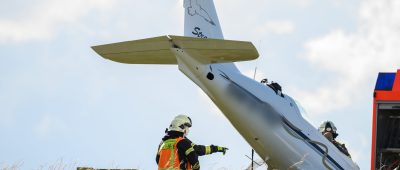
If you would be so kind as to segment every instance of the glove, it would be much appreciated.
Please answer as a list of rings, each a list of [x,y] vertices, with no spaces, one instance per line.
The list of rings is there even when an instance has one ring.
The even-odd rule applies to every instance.
[[[228,148],[223,147],[219,146],[212,145],[210,146],[211,148],[211,153],[222,152],[225,156],[225,154],[228,149]]]
[[[213,151],[216,152],[222,152],[222,154],[224,154],[225,156],[225,154],[228,149],[229,148],[226,148],[224,147],[211,145]]]
[[[217,147],[217,152],[222,152],[223,154],[224,156],[225,154],[228,149],[229,148],[218,146]]]

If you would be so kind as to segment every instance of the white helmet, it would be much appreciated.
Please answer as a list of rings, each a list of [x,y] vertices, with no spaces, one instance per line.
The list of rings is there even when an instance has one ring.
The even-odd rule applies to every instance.
[[[191,117],[189,117],[185,115],[179,115],[175,117],[172,121],[168,129],[168,131],[173,131],[184,132],[185,128],[186,125],[186,127],[190,127],[192,126],[192,122],[190,118]]]
[[[321,133],[327,131],[331,131],[335,133],[336,133],[337,129],[333,122],[331,121],[325,121],[320,125],[319,130]]]
[[[332,136],[334,140],[339,134],[335,131],[337,131],[337,129],[333,122],[331,121],[324,121],[320,126],[318,130],[319,130],[319,132],[323,133],[327,132],[331,132],[333,136]]]

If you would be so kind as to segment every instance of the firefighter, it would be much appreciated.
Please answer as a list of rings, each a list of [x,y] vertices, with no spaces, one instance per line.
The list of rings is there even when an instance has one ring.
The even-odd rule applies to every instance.
[[[319,130],[330,142],[331,142],[344,154],[350,157],[351,157],[346,147],[345,148],[345,144],[343,144],[335,140],[336,138],[339,134],[337,133],[337,129],[332,121],[325,121],[320,125]]]
[[[217,152],[222,152],[224,155],[229,148],[212,145],[208,146],[201,145],[197,145],[191,142],[187,137],[189,130],[192,125],[192,122],[189,116],[183,115],[177,115],[172,121],[169,127],[166,131],[166,135],[163,137],[158,149],[156,160],[159,170],[197,170],[201,168],[199,163],[198,156],[206,155]]]

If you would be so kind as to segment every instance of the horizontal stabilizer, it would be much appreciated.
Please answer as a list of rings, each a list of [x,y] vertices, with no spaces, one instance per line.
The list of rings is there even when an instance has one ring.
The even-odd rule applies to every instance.
[[[214,39],[206,39],[178,36],[160,36],[160,37],[131,41],[117,43],[97,46],[92,47],[98,54],[107,59],[118,62],[132,64],[178,64],[174,53],[170,50],[173,48],[178,48],[182,49],[191,56],[208,63],[221,63],[252,60],[255,59],[259,56],[257,50],[251,42],[237,41]]]
[[[177,62],[175,57],[170,50],[172,46],[170,40],[167,36],[158,37],[146,39],[131,41],[109,44],[97,46],[92,47],[98,54],[104,58],[109,59],[113,61],[124,63],[135,64],[176,64]]]

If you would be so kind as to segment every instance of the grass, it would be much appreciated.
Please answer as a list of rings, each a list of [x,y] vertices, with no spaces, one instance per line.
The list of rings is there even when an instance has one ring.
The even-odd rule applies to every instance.
[[[48,164],[40,165],[39,168],[35,169],[36,170],[75,170],[77,166],[77,163],[72,164],[68,164],[63,161],[63,159],[60,159],[55,162],[56,163],[50,164]],[[23,167],[23,162],[18,162],[20,163],[15,163],[11,165],[4,164],[0,164],[0,170],[17,170],[26,169],[24,168]]]
[[[50,164],[48,164],[40,165],[40,167],[33,170],[77,170],[77,167],[88,167],[86,166],[78,165],[78,163],[74,163],[70,164],[66,163],[63,159],[60,159],[55,162],[56,163]],[[20,163],[15,163],[11,165],[3,164],[5,163],[0,163],[0,170],[18,170],[25,169],[27,168],[23,168],[23,162],[18,162]],[[97,169],[89,168],[83,168],[79,170],[95,170]],[[128,170],[136,170],[134,169],[125,169]],[[116,168],[112,168],[114,169],[116,170]]]
[[[17,170],[21,169],[21,168],[23,164],[23,162],[18,162],[20,163],[16,163],[12,165],[2,164],[4,163],[0,164],[0,170]]]

